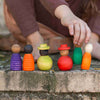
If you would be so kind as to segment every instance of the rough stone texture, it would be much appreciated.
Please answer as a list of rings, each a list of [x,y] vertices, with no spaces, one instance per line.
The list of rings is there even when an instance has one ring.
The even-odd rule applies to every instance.
[[[82,71],[76,70],[78,71],[58,72],[60,71],[55,72],[49,71],[51,72],[37,71],[32,72],[16,71],[0,71],[0,100],[100,100],[100,71]]]
[[[4,92],[0,93],[0,100],[93,100],[92,98],[95,94],[95,98],[97,98],[94,100],[99,100],[100,100],[100,95],[96,94],[98,93],[94,94],[86,93],[87,94],[77,93],[79,94],[74,93],[62,94],[58,94],[52,93],[54,94],[47,93],[37,92],[39,93],[29,92]]]
[[[18,71],[20,72],[14,71],[16,72],[11,71],[7,72],[3,71],[0,71],[0,91],[30,91],[35,92],[40,91],[44,92],[57,93],[68,93],[72,92],[77,93],[83,92],[81,93],[89,92],[93,93],[98,92],[100,92],[100,72],[98,71],[80,71],[61,72],[55,72],[49,71],[51,72],[46,72],[38,71],[30,72]]]
[[[97,100],[97,98],[96,97],[92,97],[92,100]]]
[[[100,92],[100,87],[99,89],[100,85],[100,73],[98,72],[90,72],[92,71],[86,72],[82,71],[82,72],[80,71],[76,72],[72,71],[74,72],[66,72],[68,73],[64,72],[66,73],[62,72],[56,73],[58,83],[57,86],[59,88],[56,88],[56,92]]]
[[[91,100],[89,96],[85,95],[83,96],[83,100]]]

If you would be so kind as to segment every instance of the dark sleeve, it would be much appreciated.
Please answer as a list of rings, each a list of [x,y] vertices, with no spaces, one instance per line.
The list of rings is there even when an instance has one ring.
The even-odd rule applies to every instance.
[[[100,35],[100,15],[96,15],[95,17],[92,17],[88,23],[89,26],[92,32]]]
[[[96,16],[92,16],[88,23],[89,26],[92,32],[93,32],[100,35],[100,13],[96,14],[94,15]],[[100,5],[99,7],[100,1],[98,0],[97,6],[99,11],[100,11]]]
[[[5,0],[9,10],[14,18],[17,24],[22,32],[22,33],[25,37],[34,32],[39,30],[39,28],[36,21],[35,16],[33,0]]]
[[[53,15],[54,15],[54,12],[57,7],[61,5],[67,5],[68,7],[68,3],[64,0],[40,0],[41,4]]]

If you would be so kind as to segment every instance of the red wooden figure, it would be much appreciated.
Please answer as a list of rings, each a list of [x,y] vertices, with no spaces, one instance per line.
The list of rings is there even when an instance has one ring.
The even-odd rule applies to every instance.
[[[64,44],[62,45],[57,49],[60,50],[60,55],[62,56],[58,59],[58,63],[57,63],[60,70],[63,71],[71,70],[73,65],[73,63],[72,59],[68,56],[70,48],[70,47],[67,46],[67,44]]]

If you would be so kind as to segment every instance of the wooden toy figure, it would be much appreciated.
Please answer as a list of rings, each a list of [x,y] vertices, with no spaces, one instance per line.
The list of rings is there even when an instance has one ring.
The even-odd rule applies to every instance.
[[[35,70],[34,59],[32,54],[31,54],[33,50],[33,47],[30,45],[26,45],[24,48],[24,50],[26,54],[24,55],[23,62],[23,70],[26,71],[34,71]]]
[[[60,55],[62,56],[58,59],[58,63],[57,63],[60,70],[63,71],[71,70],[73,65],[73,63],[72,59],[68,56],[70,48],[70,47],[67,46],[67,44],[64,44],[62,45],[57,49],[60,50]]]
[[[40,55],[42,55],[38,58],[37,63],[37,65],[40,70],[42,70],[46,71],[51,69],[53,65],[53,61],[52,61],[51,57],[48,56],[48,51],[50,48],[51,47],[47,46],[47,44],[40,44],[40,47],[37,48],[40,50]]]
[[[10,70],[14,71],[18,71],[22,70],[22,62],[21,57],[19,53],[21,48],[18,44],[14,44],[11,48],[11,49],[13,53],[11,57],[10,68]]]
[[[85,52],[83,56],[81,68],[83,70],[89,70],[90,69],[91,61],[91,53],[93,49],[92,43],[91,45],[90,43],[86,45],[85,48]]]
[[[82,51],[80,46],[76,45],[75,46],[73,54],[73,63],[76,64],[81,65],[82,61]]]

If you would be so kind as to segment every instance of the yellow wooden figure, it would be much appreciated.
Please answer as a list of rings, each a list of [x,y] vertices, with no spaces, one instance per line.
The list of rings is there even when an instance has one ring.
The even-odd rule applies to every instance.
[[[83,70],[89,70],[90,69],[91,61],[91,55],[93,48],[92,44],[88,43],[85,47],[85,52],[83,56],[81,68]]]

